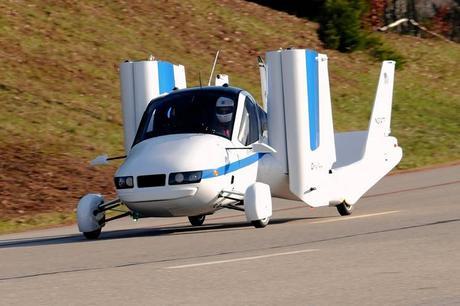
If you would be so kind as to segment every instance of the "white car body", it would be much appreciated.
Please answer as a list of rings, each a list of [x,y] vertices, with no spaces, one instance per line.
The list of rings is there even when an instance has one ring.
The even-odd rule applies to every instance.
[[[232,201],[218,196],[222,191],[233,191],[239,193],[244,193],[248,187],[256,181],[259,168],[259,160],[265,153],[255,153],[251,148],[243,149],[245,145],[238,140],[238,131],[240,130],[241,120],[235,120],[233,131],[235,131],[230,139],[212,134],[197,134],[189,133],[160,136],[145,140],[132,147],[125,161],[116,172],[115,177],[130,176],[136,177],[146,175],[165,174],[165,186],[160,186],[139,188],[136,179],[132,189],[118,189],[117,193],[120,199],[124,203],[132,210],[138,212],[143,216],[154,217],[189,216],[213,213],[223,205]],[[185,172],[189,171],[203,171],[203,176],[200,182],[180,185],[167,185],[170,173]],[[238,104],[236,112],[236,118],[240,118],[243,111],[245,99],[250,99],[256,108],[255,102],[249,94],[240,89],[216,87],[212,90],[225,90],[239,92]]]

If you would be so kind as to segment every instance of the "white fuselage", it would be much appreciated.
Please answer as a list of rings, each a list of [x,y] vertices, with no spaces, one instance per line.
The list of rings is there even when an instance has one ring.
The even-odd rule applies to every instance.
[[[394,68],[394,62],[383,62],[378,88],[368,131],[340,133],[334,135],[327,69],[327,57],[306,50],[288,50],[269,54],[268,61],[271,65],[268,71],[273,77],[269,78],[268,113],[262,110],[248,93],[240,89],[227,87],[214,87],[183,89],[162,96],[150,102],[139,124],[136,137],[126,159],[115,175],[115,180],[129,178],[129,188],[117,186],[118,196],[132,211],[146,217],[195,216],[212,213],[219,209],[242,200],[248,187],[257,182],[269,185],[272,196],[300,200],[312,207],[346,204],[354,205],[362,195],[398,164],[402,157],[402,150],[394,137],[390,136],[390,126]],[[170,180],[179,174],[193,172],[196,179],[180,182]],[[146,176],[153,176],[151,185],[138,182]],[[271,150],[261,150],[259,144],[266,144]]]
[[[229,140],[220,136],[205,134],[173,134],[148,139],[133,147],[128,157],[118,170],[115,176],[134,176],[134,187],[130,189],[117,189],[118,197],[132,210],[139,213],[143,216],[169,217],[174,216],[192,216],[211,213],[219,209],[221,205],[232,201],[218,196],[224,191],[244,192],[248,186],[256,181],[259,158],[263,155],[249,150],[231,150],[236,146]],[[197,183],[174,185],[169,185],[168,181],[170,173],[184,172],[189,171],[202,171],[202,180]],[[165,174],[164,186],[139,187],[136,178],[139,176]]]
[[[261,108],[251,95],[242,89],[228,86],[228,80],[220,86],[186,88],[184,67],[161,61],[124,62],[120,68],[126,158],[115,174],[114,181],[119,199],[105,202],[101,194],[88,194],[80,200],[77,210],[79,228],[90,240],[98,236],[105,222],[129,215],[135,217],[165,217],[188,216],[192,225],[202,225],[205,216],[223,208],[244,210],[247,220],[257,227],[265,227],[272,214],[272,196],[286,199],[299,200],[311,207],[336,206],[341,215],[351,214],[351,208],[370,188],[399,163],[402,157],[402,151],[395,137],[390,136],[391,112],[395,62],[389,60],[383,62],[368,131],[334,133],[328,71],[328,56],[306,49],[290,49],[267,52],[267,64],[259,63],[262,80],[262,95],[267,107]],[[104,213],[122,202],[132,211],[105,220]],[[108,161],[107,156],[100,156],[97,160]]]
[[[240,89],[221,87],[208,87],[204,89],[199,88],[180,90],[152,101],[147,108],[138,129],[137,135],[125,161],[116,172],[115,177],[132,177],[133,185],[128,188],[117,188],[118,197],[134,212],[146,217],[194,216],[213,213],[224,205],[243,199],[243,195],[248,187],[258,181],[262,181],[259,174],[259,160],[269,158],[268,154],[253,152],[251,144],[264,140],[266,114],[248,93]],[[201,173],[201,180],[178,183],[170,180],[178,173],[197,172]],[[222,97],[231,102],[229,121],[222,122],[216,101],[222,101]],[[148,180],[142,182],[146,175]]]

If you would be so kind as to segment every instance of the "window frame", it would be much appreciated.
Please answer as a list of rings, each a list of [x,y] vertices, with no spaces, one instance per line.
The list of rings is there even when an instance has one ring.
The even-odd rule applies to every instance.
[[[169,133],[147,137],[143,136],[147,133],[151,123],[152,117],[156,112],[158,107],[164,107],[168,108],[169,103],[164,106],[160,106],[161,103],[167,103],[169,99],[174,99],[171,95],[182,94],[198,95],[198,92],[183,93],[177,92],[179,93],[173,93],[153,99],[148,105],[145,110],[138,128],[137,129],[135,137],[132,146],[133,147],[139,143],[149,139],[164,136],[182,134],[188,134],[188,132]],[[240,104],[239,98],[240,94],[235,94],[224,92],[220,93],[216,91],[212,93],[218,96],[218,95],[232,99],[236,105],[233,115],[234,116],[230,127],[232,132],[228,137],[220,134],[211,132],[207,133],[201,131],[200,134],[208,134],[217,136],[222,137],[226,139],[232,140],[232,136],[235,132],[236,122],[236,118],[238,110]],[[176,103],[185,103],[183,102],[173,102]],[[180,100],[180,96],[176,98]],[[150,133],[154,131],[150,131]]]
[[[253,97],[247,92],[242,92],[242,99],[238,102],[244,102],[238,104],[243,107],[240,113],[239,125],[238,130],[234,129],[234,133],[238,132],[236,138],[242,145],[247,146],[259,141],[262,139],[262,135],[261,124],[259,117],[259,109],[260,107]],[[243,122],[243,117],[246,111],[249,115],[249,124],[248,138],[245,143],[241,143],[240,136],[241,129]],[[251,134],[251,117],[254,117],[256,121],[255,125],[257,129],[257,138],[252,139],[250,138]],[[253,112],[252,116],[250,110],[246,108],[246,103],[250,104]]]

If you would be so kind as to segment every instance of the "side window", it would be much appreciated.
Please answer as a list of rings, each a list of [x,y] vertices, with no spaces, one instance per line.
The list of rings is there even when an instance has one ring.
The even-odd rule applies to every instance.
[[[148,125],[147,128],[146,132],[149,133],[153,132],[154,131],[155,123],[155,118],[156,110],[155,108],[152,114]]]
[[[259,120],[260,126],[260,132],[263,137],[267,137],[268,129],[268,125],[267,116],[266,112],[259,107],[257,107]]]
[[[243,110],[242,118],[240,126],[239,134],[238,135],[238,139],[242,144],[247,145],[248,138],[249,134],[249,115],[246,105]]]
[[[260,124],[258,118],[258,108],[255,103],[251,101],[247,96],[245,100],[245,105],[243,111],[238,138],[241,143],[245,145],[249,145],[259,140],[260,136],[259,132],[260,130]]]

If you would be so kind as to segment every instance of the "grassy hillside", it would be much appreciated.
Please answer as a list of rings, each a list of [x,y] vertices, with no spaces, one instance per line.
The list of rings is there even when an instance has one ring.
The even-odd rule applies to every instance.
[[[268,50],[289,47],[314,48],[329,54],[335,128],[339,130],[366,129],[379,72],[379,64],[365,53],[342,54],[323,49],[316,35],[317,24],[252,3],[239,0],[214,1],[210,0],[170,1],[5,1],[0,3],[0,142],[1,149],[0,170],[0,215],[3,220],[14,218],[13,223],[28,223],[29,217],[37,212],[61,211],[64,221],[82,194],[92,191],[113,195],[112,176],[115,166],[95,169],[87,166],[87,161],[100,153],[122,154],[122,131],[119,96],[118,63],[125,59],[144,59],[151,53],[158,58],[186,65],[188,85],[197,85],[200,71],[206,80],[216,50],[222,50],[217,72],[229,74],[231,83],[244,88],[260,97],[256,57]],[[460,156],[459,134],[460,130],[460,46],[439,41],[385,34],[382,39],[406,57],[407,62],[402,71],[397,71],[392,128],[406,154],[399,168],[404,169],[458,160]]]

